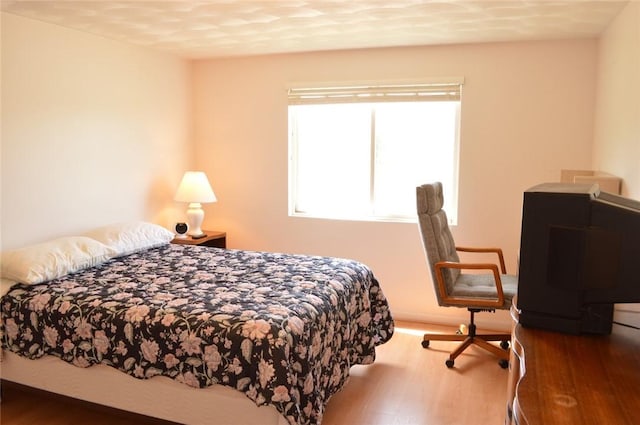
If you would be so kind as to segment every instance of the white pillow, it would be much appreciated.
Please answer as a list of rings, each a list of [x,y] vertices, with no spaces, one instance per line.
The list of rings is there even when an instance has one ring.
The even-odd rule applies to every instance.
[[[35,284],[50,280],[90,267],[100,264],[115,256],[115,250],[95,240],[80,236],[60,238],[46,242],[18,249],[1,252],[1,274],[3,278],[29,284]]]
[[[95,229],[85,233],[83,235],[92,238],[112,248],[116,251],[116,256],[122,256],[134,253],[139,251],[164,245],[170,242],[174,238],[174,234],[162,226],[146,222],[131,222],[114,224]]]
[[[17,283],[15,280],[7,279],[3,277],[1,278],[0,279],[0,297],[6,295],[4,294],[8,293],[12,286],[16,284]]]

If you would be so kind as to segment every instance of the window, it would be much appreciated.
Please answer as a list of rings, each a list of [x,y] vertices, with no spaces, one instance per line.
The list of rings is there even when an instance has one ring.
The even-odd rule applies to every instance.
[[[443,84],[307,89],[291,89],[289,93],[289,136],[290,164],[289,207],[291,215],[338,219],[416,221],[415,186],[432,181],[442,181],[447,198],[444,207],[451,222],[455,224],[457,212],[458,138],[459,131],[461,82]]]

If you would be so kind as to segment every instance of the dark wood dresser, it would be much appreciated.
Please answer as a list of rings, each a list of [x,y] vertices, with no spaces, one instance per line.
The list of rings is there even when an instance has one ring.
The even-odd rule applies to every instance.
[[[525,328],[517,323],[518,314],[515,306],[511,311],[515,322],[513,331],[510,367],[506,425],[623,425],[640,424],[640,330],[614,324],[612,335],[585,335],[577,336],[542,330]],[[624,323],[638,322],[638,312],[617,313],[616,319]]]

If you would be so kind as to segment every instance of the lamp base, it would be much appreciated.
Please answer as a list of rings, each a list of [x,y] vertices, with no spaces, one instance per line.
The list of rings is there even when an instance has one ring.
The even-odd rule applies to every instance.
[[[189,226],[189,231],[186,233],[193,238],[198,239],[206,236],[202,230],[201,231],[201,227],[204,217],[204,212],[202,208],[200,203],[190,203],[187,212],[187,219]]]
[[[195,240],[200,239],[207,237],[207,234],[203,233],[200,235],[192,235],[191,238]]]

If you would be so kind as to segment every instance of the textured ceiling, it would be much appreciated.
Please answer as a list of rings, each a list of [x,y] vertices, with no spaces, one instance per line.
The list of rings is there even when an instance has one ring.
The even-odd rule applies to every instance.
[[[188,58],[198,58],[341,49],[481,42],[595,37],[601,33],[628,1],[542,0],[444,0],[438,1],[416,0],[263,0],[157,1],[138,0],[120,1],[85,0],[81,1],[61,1],[1,0],[3,11],[135,44],[166,51]]]

